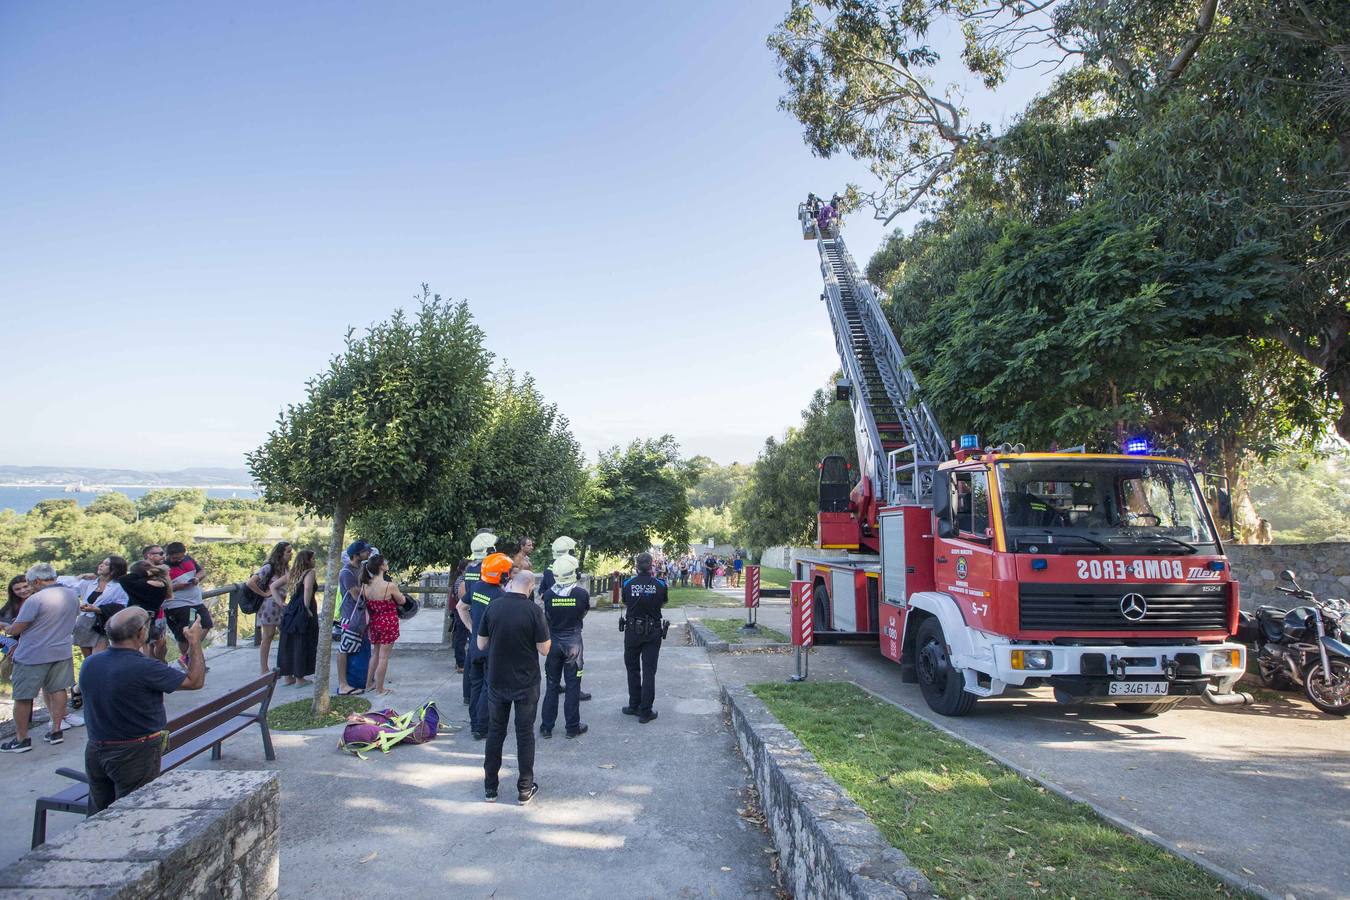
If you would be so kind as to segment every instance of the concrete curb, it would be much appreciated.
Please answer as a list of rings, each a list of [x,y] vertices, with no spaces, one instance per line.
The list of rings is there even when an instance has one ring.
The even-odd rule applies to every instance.
[[[702,619],[696,617],[686,619],[693,644],[704,648],[709,653],[726,653],[782,652],[793,650],[794,644],[778,642],[734,644],[724,640],[702,623]]]
[[[860,807],[829,777],[791,731],[782,725],[748,689],[722,685],[721,699],[759,795],[761,808],[772,840],[780,855],[780,875],[795,897],[857,898],[863,900],[886,898],[933,898],[933,885],[899,850],[890,845]]]
[[[1084,797],[1007,758],[995,751],[954,731],[932,717],[908,708],[854,681],[848,681],[874,698],[892,706],[902,712],[930,725],[944,734],[985,754],[1009,769],[1069,801],[1085,805],[1113,827],[1130,834],[1194,864],[1230,886],[1250,893],[1266,900],[1286,900],[1287,895],[1275,893],[1242,876],[1214,863],[1203,856],[1179,847],[1151,831],[1127,820]]]
[[[729,643],[723,640],[708,628],[702,624],[702,620],[697,618],[689,618],[687,622],[692,642],[696,645],[704,648],[709,652],[727,652],[731,649]]]

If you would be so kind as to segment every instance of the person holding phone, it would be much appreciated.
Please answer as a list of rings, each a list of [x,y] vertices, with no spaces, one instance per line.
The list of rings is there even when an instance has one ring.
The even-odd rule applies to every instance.
[[[188,554],[185,545],[180,542],[171,542],[164,547],[165,559],[173,589],[173,596],[165,602],[163,607],[165,620],[181,652],[177,664],[185,670],[187,666],[187,660],[185,630],[191,621],[200,621],[204,632],[208,632],[213,626],[212,616],[203,601],[202,586],[206,571]]]

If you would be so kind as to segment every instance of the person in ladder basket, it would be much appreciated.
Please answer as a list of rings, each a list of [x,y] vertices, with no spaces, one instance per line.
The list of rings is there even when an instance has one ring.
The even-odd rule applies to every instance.
[[[469,703],[470,729],[474,740],[486,739],[488,727],[485,683],[488,654],[476,646],[480,622],[490,603],[502,593],[502,585],[513,565],[511,558],[503,553],[492,553],[483,560],[480,570],[480,579],[465,600],[461,600],[457,607],[461,619],[470,629],[470,650],[466,672],[470,689]]]
[[[480,529],[471,541],[471,551],[469,564],[464,571],[456,595],[456,610],[468,604],[474,589],[480,584],[482,561],[495,550],[496,535],[487,529]],[[452,638],[457,660],[460,655],[460,646],[464,647],[464,665],[456,667],[463,673],[463,701],[467,706],[470,702],[470,675],[467,663],[474,653],[469,638],[472,631],[468,617],[460,613],[453,624],[454,633]]]
[[[586,732],[588,727],[580,722],[579,704],[581,697],[582,634],[583,620],[590,607],[589,593],[577,583],[577,560],[568,554],[555,559],[550,571],[557,580],[542,594],[543,606],[553,643],[545,662],[546,688],[542,707],[540,733],[543,738],[550,738],[556,721],[561,682],[565,682],[564,714],[567,738],[575,738]]]
[[[624,660],[627,671],[629,702],[622,710],[624,714],[638,716],[639,722],[645,724],[657,718],[657,712],[653,708],[655,692],[655,675],[661,644],[669,624],[662,617],[662,610],[668,600],[666,583],[653,575],[653,559],[650,553],[643,552],[636,557],[638,574],[623,583],[621,595],[625,609],[619,623],[620,630],[625,633]]]

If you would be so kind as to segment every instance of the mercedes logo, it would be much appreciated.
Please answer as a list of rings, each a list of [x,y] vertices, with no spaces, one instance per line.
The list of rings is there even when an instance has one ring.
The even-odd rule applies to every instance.
[[[1120,604],[1120,611],[1123,617],[1131,621],[1140,621],[1147,614],[1147,603],[1144,597],[1138,593],[1128,593],[1121,597]]]

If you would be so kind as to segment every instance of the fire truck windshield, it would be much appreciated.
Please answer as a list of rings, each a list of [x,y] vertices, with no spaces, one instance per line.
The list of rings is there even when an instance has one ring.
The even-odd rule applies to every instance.
[[[1215,537],[1190,470],[1183,465],[1149,460],[1110,460],[1067,457],[1062,460],[1005,461],[997,464],[999,491],[1009,549],[1015,552],[1189,554],[1214,551]]]

